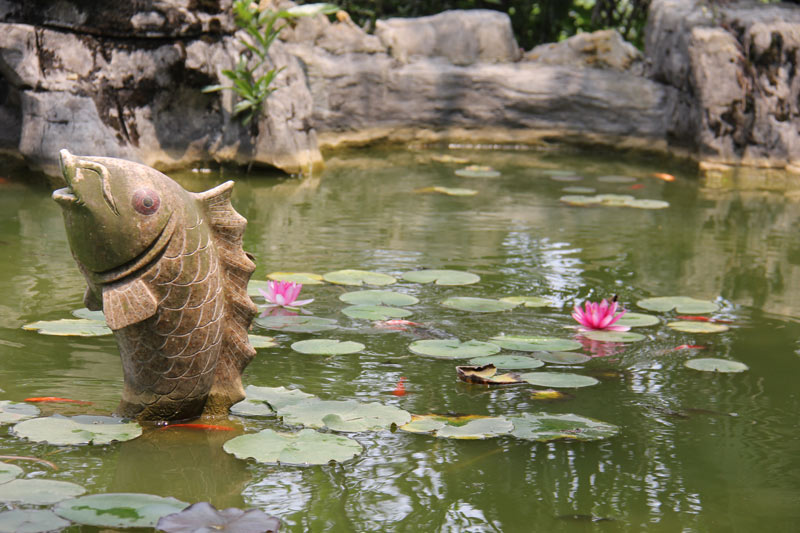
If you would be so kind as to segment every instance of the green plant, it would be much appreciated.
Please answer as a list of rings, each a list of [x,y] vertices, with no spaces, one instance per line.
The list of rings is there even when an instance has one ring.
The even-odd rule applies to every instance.
[[[252,120],[260,114],[267,99],[276,89],[271,86],[275,78],[285,67],[269,69],[260,76],[257,72],[268,60],[269,49],[285,25],[278,21],[288,22],[300,17],[334,13],[338,10],[337,6],[326,3],[307,4],[277,11],[269,9],[260,9],[258,5],[250,0],[234,0],[233,9],[236,24],[246,33],[238,40],[247,50],[246,54],[240,55],[234,69],[223,70],[222,74],[232,81],[233,85],[227,86],[219,84],[207,86],[201,90],[205,93],[232,90],[240,97],[233,109],[233,116],[242,116],[243,125],[254,124]]]

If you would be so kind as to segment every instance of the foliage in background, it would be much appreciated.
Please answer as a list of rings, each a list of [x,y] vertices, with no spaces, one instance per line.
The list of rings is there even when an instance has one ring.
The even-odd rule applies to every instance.
[[[242,115],[242,124],[254,124],[252,119],[260,114],[267,99],[275,89],[270,85],[283,68],[277,69],[273,67],[258,77],[257,71],[267,62],[269,48],[285,25],[278,21],[288,22],[298,17],[335,13],[339,8],[331,4],[321,3],[308,4],[284,10],[274,11],[270,9],[260,9],[258,5],[250,0],[235,0],[233,7],[236,24],[246,33],[238,40],[248,51],[239,57],[234,70],[223,70],[222,74],[233,82],[233,86],[213,85],[204,87],[202,92],[207,93],[228,90],[234,91],[240,98],[233,108],[233,116]]]
[[[609,28],[617,29],[626,39],[641,47],[643,42],[643,30],[650,0],[435,0],[340,0],[339,7],[348,12],[356,23],[369,30],[373,29],[377,19],[392,17],[413,17],[429,15],[452,9],[490,9],[504,12],[509,15],[519,45],[527,50],[539,44],[561,40],[577,33]]]

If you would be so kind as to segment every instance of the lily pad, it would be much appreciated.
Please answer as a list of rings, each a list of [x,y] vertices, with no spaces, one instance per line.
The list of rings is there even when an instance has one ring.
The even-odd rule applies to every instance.
[[[298,272],[273,272],[267,275],[268,279],[276,281],[284,281],[298,283],[305,285],[318,285],[324,283],[322,276],[314,273]]]
[[[556,351],[552,352],[542,351],[540,352],[533,352],[533,357],[546,363],[566,365],[582,364],[591,360],[591,357],[587,355],[575,352],[565,351]]]
[[[634,208],[643,209],[663,209],[669,207],[670,205],[668,202],[660,200],[648,199],[634,199],[626,202],[626,206]]]
[[[666,297],[657,297],[644,299],[637,302],[638,306],[651,311],[662,312],[666,312],[675,309],[678,313],[687,314],[701,314],[710,313],[718,310],[719,306],[713,302],[705,300],[701,300],[685,296],[668,296]]]
[[[437,193],[449,196],[474,196],[478,194],[477,190],[465,188],[458,188],[439,186],[431,186],[420,188],[414,190],[415,193]]]
[[[46,479],[16,479],[0,485],[0,501],[8,503],[14,503],[32,505],[51,505],[60,501],[79,496],[87,491],[81,486],[70,482]]]
[[[737,373],[747,371],[750,367],[740,362],[715,358],[700,358],[686,361],[684,365],[689,368],[696,370],[709,372],[732,373]]]
[[[591,377],[571,373],[551,372],[530,372],[519,375],[521,379],[533,385],[545,387],[564,388],[578,388],[596,385],[600,382],[596,379]]]
[[[168,533],[186,533],[219,531],[229,533],[276,533],[280,527],[280,520],[258,509],[245,510],[234,508],[219,510],[207,502],[201,502],[192,505],[182,511],[162,517],[157,524],[156,529]]]
[[[611,175],[606,176],[601,176],[597,178],[597,181],[605,183],[632,183],[636,181],[636,177],[627,176]]]
[[[61,319],[52,321],[39,321],[21,326],[24,330],[36,331],[41,334],[60,336],[80,336],[84,337],[109,335],[112,333],[104,321],[81,319]]]
[[[122,528],[154,528],[161,517],[180,511],[190,505],[175,498],[136,493],[108,493],[90,495],[59,502],[53,509],[55,513],[63,518],[82,524],[101,527]]]
[[[469,160],[466,158],[455,156],[448,154],[435,154],[430,157],[430,159],[435,162],[450,164],[468,164]]]
[[[81,308],[72,311],[72,315],[76,317],[76,318],[90,320],[94,321],[105,322],[105,318],[104,314],[102,310],[92,311],[86,308]]]
[[[376,431],[388,429],[393,425],[402,425],[411,420],[411,416],[408,412],[396,407],[377,403],[363,403],[352,400],[308,400],[303,402],[292,404],[279,409],[279,415],[283,417],[284,423],[315,428],[327,428],[334,431],[347,432]]]
[[[25,403],[12,402],[7,400],[2,400],[0,403],[0,425],[15,423],[36,417],[40,414],[40,410],[36,406]]]
[[[438,285],[444,285],[449,286],[473,284],[480,281],[480,277],[472,273],[463,271],[434,269],[426,269],[406,272],[402,274],[402,279],[416,283],[430,283],[434,282]]]
[[[352,318],[361,319],[381,321],[396,318],[403,318],[412,315],[412,311],[406,309],[381,305],[355,305],[346,307],[342,311],[344,314]]]
[[[337,320],[312,316],[296,315],[285,316],[277,315],[256,318],[254,322],[256,325],[267,329],[290,332],[308,333],[312,333],[330,330],[337,328]]]
[[[628,312],[618,319],[614,325],[632,327],[644,327],[656,325],[660,323],[660,319],[656,316],[633,312]]]
[[[571,351],[583,348],[582,344],[577,341],[544,336],[501,336],[492,337],[490,340],[494,343],[506,349],[518,351],[534,352],[541,351]]]
[[[356,353],[361,351],[366,347],[363,344],[352,341],[341,341],[334,339],[312,339],[310,340],[299,341],[292,344],[291,348],[295,351],[306,354],[333,355],[339,355]]]
[[[501,176],[500,172],[488,166],[480,165],[471,165],[461,169],[456,170],[455,174],[461,177],[470,178],[495,178]]]
[[[483,356],[493,355],[501,351],[501,348],[495,344],[473,340],[461,342],[457,339],[426,339],[412,342],[409,346],[409,350],[416,354],[445,359],[469,358]]]
[[[452,297],[443,301],[442,305],[446,307],[463,311],[479,313],[489,313],[507,311],[516,307],[518,304],[511,303],[499,300],[473,297]]]
[[[304,429],[296,433],[279,433],[267,428],[258,433],[239,436],[227,441],[223,446],[224,450],[240,459],[252,458],[261,463],[273,464],[277,463],[296,465],[319,465],[326,464],[332,461],[342,462],[353,458],[360,454],[363,450],[362,446],[354,440],[344,436],[327,433],[321,433],[311,429]]]
[[[365,285],[375,285],[380,286],[392,284],[396,282],[396,278],[385,274],[367,271],[347,269],[327,273],[322,276],[324,280],[334,284],[358,286]]]
[[[591,187],[577,186],[570,186],[569,187],[565,187],[561,190],[568,194],[584,195],[588,194],[592,194],[596,192],[596,189]]]
[[[600,203],[596,196],[591,196],[570,194],[572,195],[563,195],[559,200],[563,203],[573,206],[582,206],[596,205]]]
[[[344,293],[338,297],[340,301],[355,305],[374,305],[397,306],[415,305],[420,301],[416,297],[402,293],[386,290],[363,290]]]
[[[620,343],[635,342],[645,339],[645,336],[634,332],[606,331],[602,330],[594,330],[592,331],[581,332],[581,335],[592,340],[604,342],[618,342]]]
[[[274,342],[274,338],[273,337],[257,335],[250,334],[248,337],[249,341],[253,348],[268,348],[278,346],[278,344]]]
[[[509,433],[513,428],[513,423],[505,417],[493,417],[473,415],[463,416],[419,415],[414,415],[411,422],[398,428],[402,430],[413,433],[429,433],[441,438],[466,439],[470,440],[491,438]]]
[[[509,417],[515,426],[510,435],[521,439],[545,442],[562,439],[589,441],[605,439],[618,434],[619,427],[605,422],[572,414],[541,414],[525,413],[519,416]]]
[[[500,298],[500,301],[510,303],[516,306],[521,305],[525,307],[546,307],[552,304],[549,300],[535,296],[511,296],[509,297]]]
[[[483,365],[457,366],[456,369],[458,377],[461,381],[469,383],[488,385],[509,385],[522,383],[517,374],[511,373],[501,374],[497,374],[497,367],[490,363]]]
[[[0,484],[5,483],[18,477],[23,473],[23,469],[16,465],[0,462]]]
[[[470,364],[479,366],[489,364],[493,364],[495,367],[503,369],[534,369],[545,365],[543,361],[533,357],[518,355],[507,355],[501,355],[487,356],[474,358],[469,361]]]
[[[286,406],[304,401],[309,399],[316,398],[313,394],[309,394],[297,389],[289,389],[283,386],[277,387],[265,387],[250,385],[245,388],[246,399],[267,403],[273,410],[277,411]]]
[[[690,333],[716,333],[728,331],[729,327],[723,324],[717,324],[708,322],[690,321],[675,321],[667,324],[668,327],[678,331]]]
[[[107,444],[112,442],[132,440],[142,434],[142,427],[137,423],[114,417],[81,415],[69,418],[57,415],[44,418],[36,418],[19,422],[12,428],[12,432],[19,437],[36,442],[44,442],[54,445],[99,444]]]
[[[44,533],[54,531],[60,531],[70,525],[70,522],[59,517],[50,510],[18,509],[0,513],[0,533]]]
[[[230,413],[237,416],[257,416],[261,417],[266,416],[271,416],[275,414],[275,411],[267,404],[263,402],[250,400],[251,399],[245,399],[231,406],[229,410]]]

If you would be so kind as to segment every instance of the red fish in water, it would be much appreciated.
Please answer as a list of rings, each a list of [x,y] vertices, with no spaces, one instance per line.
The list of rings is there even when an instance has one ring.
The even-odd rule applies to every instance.
[[[679,315],[675,317],[681,320],[697,321],[706,322],[723,323],[728,324],[733,323],[730,321],[703,316],[691,315]]]
[[[655,178],[660,179],[667,182],[671,182],[675,181],[675,177],[672,175],[665,173],[652,173],[651,176]]]
[[[88,401],[75,400],[66,398],[56,397],[31,397],[24,400],[25,402],[36,403],[71,403],[81,405],[90,405],[93,403]]]
[[[676,347],[671,350],[671,351],[675,351],[687,349],[706,349],[706,347],[701,345],[691,345],[685,344]]]
[[[407,392],[405,388],[404,383],[408,379],[405,377],[401,377],[398,382],[396,387],[392,392],[393,395],[398,396],[402,396],[406,395]]]
[[[635,184],[630,186],[630,189],[635,190],[641,189],[644,188],[644,184]]]
[[[172,428],[183,428],[201,430],[224,431],[233,431],[234,428],[226,426],[196,423],[180,423],[176,424],[172,424],[159,428],[162,430]]]

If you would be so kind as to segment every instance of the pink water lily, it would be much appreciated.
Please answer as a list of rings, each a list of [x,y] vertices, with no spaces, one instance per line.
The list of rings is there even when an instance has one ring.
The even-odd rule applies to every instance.
[[[313,302],[313,299],[297,300],[302,287],[301,283],[290,282],[286,281],[269,281],[266,292],[262,289],[258,289],[267,302],[266,307],[285,307],[296,308],[307,304]]]
[[[583,330],[629,331],[630,327],[626,326],[613,325],[628,311],[624,310],[615,315],[618,305],[614,299],[610,303],[604,298],[600,303],[596,303],[588,301],[584,303],[585,307],[583,310],[579,305],[575,305],[572,315],[575,320],[581,324]]]

